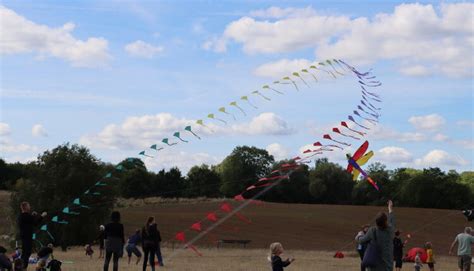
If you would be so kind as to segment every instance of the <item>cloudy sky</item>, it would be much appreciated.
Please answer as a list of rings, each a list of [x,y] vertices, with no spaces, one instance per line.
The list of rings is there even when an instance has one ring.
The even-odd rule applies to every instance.
[[[183,139],[191,141],[164,150],[145,160],[149,168],[155,170],[177,166],[186,171],[192,164],[217,163],[237,145],[252,145],[266,149],[278,159],[293,157],[305,145],[321,139],[321,135],[348,115],[358,103],[360,91],[352,78],[327,79],[300,90],[286,89],[284,95],[268,92],[269,102],[254,95],[248,97],[258,110],[238,98],[289,73],[311,65],[314,61],[329,58],[343,59],[362,70],[372,70],[384,84],[379,90],[383,98],[381,123],[371,129],[369,137],[371,148],[377,153],[373,160],[386,164],[391,168],[406,166],[419,168],[435,166],[445,169],[473,170],[474,156],[473,72],[474,60],[474,3],[448,1],[405,4],[397,1],[365,1],[356,5],[349,1],[147,1],[143,2],[112,0],[100,1],[4,1],[0,6],[1,26],[0,45],[1,63],[0,156],[10,162],[33,160],[39,153],[66,142],[87,145],[95,155],[104,161],[117,162],[144,149],[166,137],[176,141],[171,134],[198,119],[205,119],[213,131],[193,125],[201,140],[182,132]],[[329,159],[343,163],[345,152],[333,152]],[[210,112],[227,121],[227,125],[205,118]],[[236,100],[248,116],[228,105]],[[217,111],[222,106],[237,118]]]

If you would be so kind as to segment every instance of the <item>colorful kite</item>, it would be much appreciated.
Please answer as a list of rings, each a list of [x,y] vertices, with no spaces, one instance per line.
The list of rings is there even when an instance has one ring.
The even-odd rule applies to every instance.
[[[374,188],[379,192],[379,188],[376,182],[370,178],[366,172],[360,167],[364,165],[365,165],[370,158],[375,154],[371,151],[366,154],[365,153],[367,150],[369,145],[368,141],[365,141],[357,150],[351,158],[351,154],[348,154],[346,156],[348,160],[347,172],[351,173],[353,176],[353,180],[357,180],[359,174],[362,174]]]

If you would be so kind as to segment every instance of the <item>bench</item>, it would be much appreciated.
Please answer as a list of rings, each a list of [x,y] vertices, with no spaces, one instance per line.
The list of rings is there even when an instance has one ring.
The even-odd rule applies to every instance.
[[[218,248],[223,244],[238,244],[243,245],[244,249],[245,248],[247,247],[245,246],[251,242],[251,240],[244,240],[226,239],[220,239],[222,240],[218,240],[217,244],[217,248]]]

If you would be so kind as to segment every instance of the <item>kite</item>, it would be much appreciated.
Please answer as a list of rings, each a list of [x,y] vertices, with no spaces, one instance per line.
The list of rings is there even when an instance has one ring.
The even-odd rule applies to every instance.
[[[279,94],[283,95],[284,93],[277,90],[273,88],[268,85],[264,85],[263,87],[262,85],[262,89],[269,89]]]
[[[172,146],[178,144],[176,143],[169,143],[169,139],[168,138],[164,138],[163,140],[162,138],[162,143],[167,144],[165,145]]]
[[[341,122],[341,126],[342,126],[353,132],[358,134],[362,136],[365,136],[366,134],[366,133],[359,131],[353,129],[348,126],[346,122],[342,121]]]
[[[154,151],[159,151],[165,149],[163,147],[159,147],[158,149],[157,144],[154,144],[150,146],[150,148],[156,150]]]
[[[343,145],[347,146],[351,146],[351,144],[344,142],[333,139],[332,138],[329,134],[326,134],[322,136],[324,137],[322,138],[327,139],[340,144]]]
[[[146,157],[153,158],[153,156],[148,155],[144,152],[146,151],[142,151],[138,154],[143,156]]]
[[[52,240],[54,241],[55,239],[52,235],[48,230],[48,228],[47,224],[45,224],[41,226],[40,229],[42,231],[46,232],[51,239]]]
[[[307,87],[310,87],[305,80],[301,77],[299,73],[295,72],[293,72],[292,75],[299,78]]]
[[[228,203],[225,202],[221,204],[220,209],[221,210],[226,213],[230,213],[232,210],[232,206]],[[237,212],[235,215],[242,221],[247,223],[250,224],[251,224],[251,221],[249,219]]]
[[[271,99],[267,97],[262,94],[257,90],[258,91],[253,91],[252,94],[258,95],[265,99],[266,100],[270,101]]]
[[[311,65],[309,68],[311,69],[320,70],[325,72],[331,75],[335,78],[337,77],[331,72],[324,69],[317,68],[315,65]],[[320,65],[322,64],[320,63],[319,63]]]
[[[236,101],[232,101],[234,102],[229,103],[229,105],[233,106],[240,110],[244,115],[245,116],[247,115],[243,109],[239,106],[238,106]]]
[[[198,256],[202,256],[202,254],[198,251],[196,247],[191,244],[185,244],[186,243],[186,239],[185,234],[184,232],[179,232],[175,235],[175,239],[183,243],[185,248],[188,248],[194,251]]]
[[[353,111],[354,115],[355,115],[365,120],[370,122],[370,123],[374,124],[378,121],[377,120],[369,119],[371,118],[366,118],[360,115],[360,113],[356,110]]]
[[[337,133],[343,136],[353,138],[353,139],[360,140],[360,138],[350,135],[343,133],[337,128],[336,127],[331,130],[335,133]]]
[[[62,211],[63,213],[71,215],[78,215],[81,213],[77,212],[71,211],[69,207],[65,207]]]
[[[176,132],[172,135],[177,138],[181,141],[187,143],[190,141],[185,140],[180,137],[180,132]]]
[[[351,154],[348,154],[346,156],[348,160],[347,172],[351,173],[353,176],[353,180],[357,180],[359,174],[362,174],[374,188],[379,192],[379,188],[376,182],[372,180],[364,170],[362,170],[361,166],[365,165],[370,158],[375,154],[371,151],[364,155],[364,154],[367,150],[369,145],[368,141],[365,141],[357,150],[351,158]]]
[[[70,224],[66,221],[64,220],[60,221],[58,216],[53,216],[55,217],[52,217],[51,221],[59,224]]]
[[[241,98],[239,99],[247,101],[248,104],[254,108],[257,109],[259,108],[257,107],[250,102],[248,98],[248,96],[241,96]]]
[[[200,119],[196,121],[196,124],[200,125],[207,128],[208,129],[212,132],[214,132],[211,128],[205,125],[202,119]]]
[[[310,72],[306,69],[302,69],[301,72],[306,73],[311,75],[315,81],[316,82],[318,82],[318,80],[316,76],[312,73]]]
[[[217,120],[225,124],[227,124],[227,123],[226,121],[216,117],[215,118],[215,114],[211,113],[207,115],[208,118]]]
[[[355,121],[355,119],[350,115],[349,114],[348,119],[354,123],[358,126],[364,129],[369,130],[371,129],[367,127],[362,125]]]
[[[73,204],[79,206],[81,208],[90,209],[90,207],[85,205],[82,205],[80,201],[80,198],[76,198],[75,200],[74,198]]]
[[[287,80],[289,81],[293,84],[297,91],[299,91],[299,89],[295,81],[294,81],[288,76],[284,77],[283,76],[282,80]]]
[[[218,110],[218,111],[228,115],[231,115],[232,116],[234,120],[236,120],[235,115],[226,111],[225,107],[220,107]]]
[[[196,138],[201,139],[199,136],[192,131],[191,126],[187,126],[183,129],[186,131],[187,131],[196,137]]]

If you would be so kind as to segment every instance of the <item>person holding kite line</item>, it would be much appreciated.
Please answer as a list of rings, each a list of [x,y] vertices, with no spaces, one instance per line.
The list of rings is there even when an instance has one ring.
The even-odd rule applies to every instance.
[[[33,239],[33,232],[35,227],[39,225],[44,217],[48,214],[44,211],[40,216],[35,212],[30,213],[31,209],[29,202],[22,202],[20,205],[21,213],[18,218],[18,224],[21,242],[22,242],[22,251],[21,258],[23,262],[23,269],[27,270],[30,257],[32,253]]]
[[[474,236],[472,236],[472,227],[466,227],[463,233],[458,234],[456,237],[449,250],[449,255],[452,255],[452,252],[457,243],[458,247],[457,252],[458,259],[458,263],[459,271],[471,271],[472,253],[472,248],[471,248],[474,243]]]
[[[121,217],[120,212],[114,211],[111,215],[111,222],[105,225],[104,235],[105,241],[105,258],[103,271],[108,271],[109,263],[113,255],[113,271],[118,271],[118,263],[119,259],[123,254],[123,250],[125,242],[124,233],[124,226],[120,223]]]
[[[157,248],[157,240],[161,238],[157,229],[157,225],[156,225],[154,217],[149,217],[146,222],[145,226],[142,229],[142,246],[144,254],[143,265],[143,271],[145,271],[147,266],[147,262],[149,262],[152,271],[156,270],[155,269],[155,265],[154,261]]]
[[[393,212],[393,204],[390,199],[388,202],[388,215],[384,212],[379,213],[376,218],[376,226],[370,228],[364,236],[358,239],[359,244],[369,242],[368,247],[364,256],[364,263],[370,271],[393,271],[393,241],[395,229],[395,218]]]

